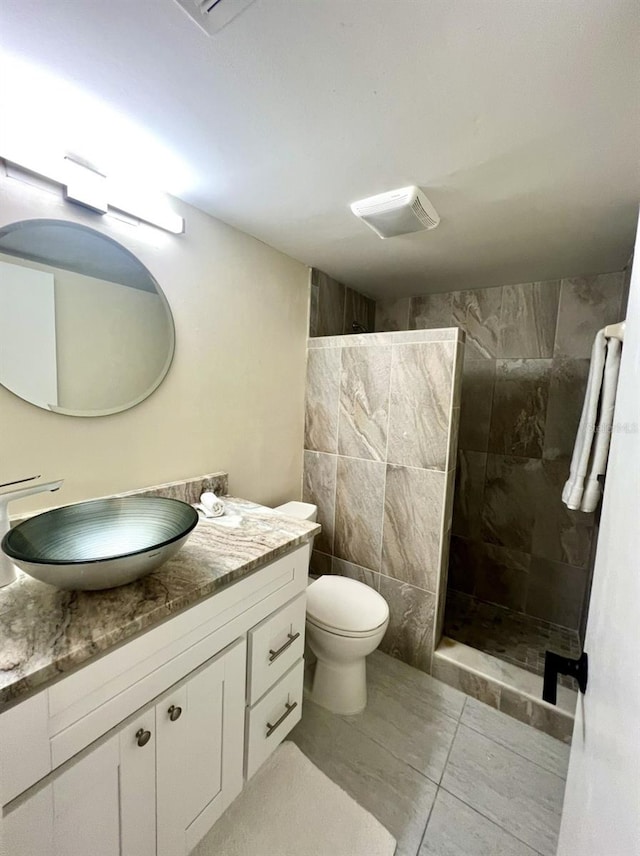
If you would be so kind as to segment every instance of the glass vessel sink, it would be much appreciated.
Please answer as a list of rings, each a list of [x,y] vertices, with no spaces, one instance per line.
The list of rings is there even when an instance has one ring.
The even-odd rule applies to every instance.
[[[1,549],[18,567],[36,579],[65,590],[95,590],[112,588],[129,583],[151,573],[179,551],[198,522],[198,513],[189,505],[176,499],[142,496],[130,496],[89,501],[47,511],[24,521],[9,531],[2,540]]]

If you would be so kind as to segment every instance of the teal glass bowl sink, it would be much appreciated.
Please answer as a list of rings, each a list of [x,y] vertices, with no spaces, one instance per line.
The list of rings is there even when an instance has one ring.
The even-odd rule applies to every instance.
[[[47,511],[26,520],[11,529],[2,540],[1,549],[21,570],[41,581],[64,590],[102,590],[124,585],[151,573],[179,551],[198,522],[198,514],[189,504],[174,499],[143,496],[127,496],[89,501]]]

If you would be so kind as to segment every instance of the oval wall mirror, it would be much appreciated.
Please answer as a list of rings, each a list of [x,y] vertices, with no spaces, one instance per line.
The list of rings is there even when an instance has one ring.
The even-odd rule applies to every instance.
[[[174,325],[168,302],[152,275],[130,251],[97,231],[69,221],[37,219],[13,223],[0,228],[0,384],[24,400],[49,411],[76,416],[100,416],[121,412],[141,402],[158,387],[170,367],[175,345]]]

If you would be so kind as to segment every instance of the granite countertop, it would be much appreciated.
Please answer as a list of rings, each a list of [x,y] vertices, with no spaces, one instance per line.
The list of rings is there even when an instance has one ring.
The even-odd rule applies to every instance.
[[[18,581],[0,590],[0,710],[143,631],[152,628],[171,615],[191,606],[307,541],[321,529],[318,524],[283,516],[266,507],[241,499],[224,496],[228,517],[240,515],[237,526],[227,526],[202,518],[183,548],[157,571],[138,581],[122,587],[96,592],[71,592],[55,589],[20,572]]]

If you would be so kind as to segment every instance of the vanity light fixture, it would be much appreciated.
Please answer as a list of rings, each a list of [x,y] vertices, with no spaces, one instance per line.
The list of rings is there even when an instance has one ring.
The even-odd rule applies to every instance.
[[[42,177],[62,186],[64,197],[67,201],[82,205],[97,213],[108,214],[118,211],[174,234],[182,234],[185,230],[184,219],[173,211],[161,194],[153,194],[115,182],[92,167],[68,156],[61,159],[31,158],[6,154],[1,156],[7,162],[18,168]]]

